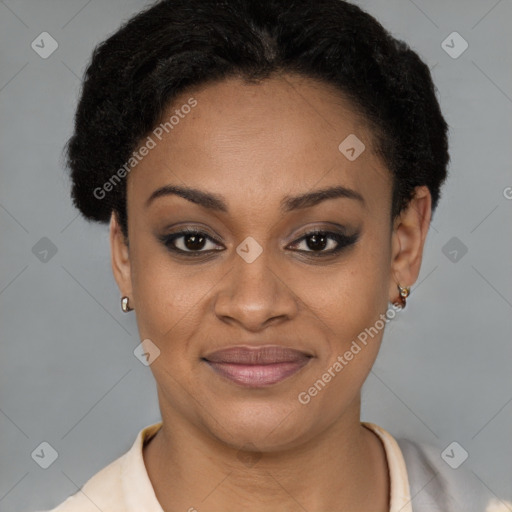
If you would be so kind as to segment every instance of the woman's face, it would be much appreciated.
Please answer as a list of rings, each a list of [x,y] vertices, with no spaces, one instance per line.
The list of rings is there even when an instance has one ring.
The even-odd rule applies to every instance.
[[[124,245],[114,218],[111,225],[114,274],[123,295],[128,295],[135,312],[141,340],[148,339],[160,352],[150,366],[157,382],[162,417],[184,427],[197,429],[235,447],[253,442],[261,451],[289,447],[313,438],[345,417],[359,417],[359,392],[379,351],[386,311],[399,314],[387,303],[397,297],[396,281],[408,286],[417,278],[430,203],[426,193],[426,219],[410,210],[403,228],[393,231],[390,222],[392,176],[373,152],[368,130],[338,94],[319,83],[292,75],[249,85],[233,78],[180,96],[163,120],[175,116],[166,128],[152,132],[152,147],[128,176],[127,199],[129,250]],[[292,349],[279,355],[271,351],[255,357],[255,351],[214,354],[218,350],[242,346],[249,349],[271,345]],[[201,191],[187,199],[179,195],[154,191],[171,186]],[[316,192],[338,187],[338,192],[321,196]],[[200,233],[174,236],[184,229]]]

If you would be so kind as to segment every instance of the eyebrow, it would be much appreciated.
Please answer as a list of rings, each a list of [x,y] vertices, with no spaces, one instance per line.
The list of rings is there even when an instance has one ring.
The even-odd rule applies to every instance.
[[[366,207],[363,196],[355,190],[342,186],[334,186],[309,192],[296,196],[285,196],[280,203],[280,208],[283,213],[306,208],[312,207],[328,199],[343,198],[347,198],[356,200]],[[156,198],[173,195],[176,195],[210,210],[225,212],[229,211],[227,204],[223,196],[188,187],[172,185],[166,185],[155,190],[146,201],[145,205],[146,209]]]

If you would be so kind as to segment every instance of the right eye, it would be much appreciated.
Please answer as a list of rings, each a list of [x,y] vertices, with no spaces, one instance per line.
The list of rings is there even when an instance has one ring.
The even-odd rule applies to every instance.
[[[192,256],[197,256],[206,253],[214,252],[220,249],[212,249],[202,250],[206,244],[211,243],[215,246],[216,241],[205,233],[194,229],[188,229],[188,228],[178,232],[166,235],[165,235],[160,239],[169,250],[179,254],[184,254]]]

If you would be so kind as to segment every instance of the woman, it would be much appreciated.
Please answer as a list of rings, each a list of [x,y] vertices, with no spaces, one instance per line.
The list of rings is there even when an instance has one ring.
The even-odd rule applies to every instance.
[[[355,6],[340,0],[230,1],[164,0],[139,13],[96,49],[87,70],[75,120],[75,131],[67,146],[74,204],[87,219],[110,223],[111,262],[124,311],[135,313],[141,341],[140,355],[150,366],[157,384],[162,421],[141,430],[130,450],[90,479],[79,492],[65,500],[55,511],[299,511],[383,511],[484,510],[488,503],[466,483],[463,469],[453,472],[432,448],[396,439],[377,425],[360,421],[360,392],[378,353],[385,325],[401,312],[418,277],[431,216],[438,203],[449,160],[446,123],[440,111],[429,69],[406,44],[393,38],[376,20]]]

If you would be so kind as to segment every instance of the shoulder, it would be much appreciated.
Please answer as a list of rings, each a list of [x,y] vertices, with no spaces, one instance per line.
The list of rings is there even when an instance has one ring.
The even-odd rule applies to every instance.
[[[497,499],[471,469],[467,459],[459,465],[460,460],[455,460],[462,455],[456,453],[456,448],[445,452],[445,460],[454,460],[451,465],[446,462],[441,455],[445,449],[426,443],[420,443],[400,438],[396,440],[401,450],[406,465],[410,489],[412,507],[414,512],[458,512],[462,510],[466,512],[505,512],[510,510],[511,503]]]
[[[137,510],[151,502],[151,509],[158,510],[158,503],[155,496],[144,465],[142,449],[145,442],[155,434],[161,426],[163,422],[158,422],[142,429],[138,434],[130,449],[91,477],[77,492],[67,498],[54,509],[38,512],[95,512],[99,510],[107,512],[126,512],[130,506],[130,510]],[[134,482],[138,482],[136,486],[132,486]]]
[[[124,454],[99,471],[88,480],[77,492],[66,499],[55,508],[47,512],[96,512],[100,510],[115,512],[123,510],[123,495],[121,474],[124,460],[128,454]]]

